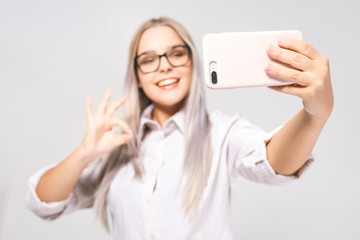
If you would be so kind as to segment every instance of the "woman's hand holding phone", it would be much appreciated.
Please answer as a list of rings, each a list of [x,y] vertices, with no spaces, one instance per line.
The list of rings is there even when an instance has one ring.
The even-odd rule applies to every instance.
[[[107,107],[111,97],[111,90],[108,90],[105,96],[97,108],[95,115],[92,111],[92,98],[87,99],[86,113],[88,128],[80,146],[83,151],[87,157],[86,159],[92,160],[113,149],[116,147],[126,143],[130,141],[133,136],[132,132],[128,124],[122,119],[114,117],[116,110],[120,108],[128,99],[128,95],[126,95],[121,98],[117,100]],[[123,130],[123,134],[118,134],[114,132],[112,128],[118,126]]]
[[[283,37],[278,40],[278,47],[274,46],[270,46],[267,52],[270,58],[283,63],[282,66],[270,64],[265,69],[266,73],[274,77],[295,83],[296,84],[281,86],[268,86],[272,89],[281,92],[297,96],[302,99],[305,111],[312,117],[326,121],[330,115],[332,111],[334,100],[330,77],[329,60],[324,56],[318,52],[308,43],[301,40]]]

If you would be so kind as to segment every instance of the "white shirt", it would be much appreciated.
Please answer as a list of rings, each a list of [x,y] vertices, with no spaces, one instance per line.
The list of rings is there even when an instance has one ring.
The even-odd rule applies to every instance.
[[[229,220],[230,198],[231,188],[234,182],[239,175],[256,182],[271,184],[282,184],[297,179],[313,159],[311,156],[295,176],[285,176],[276,174],[268,162],[266,152],[266,142],[276,133],[278,129],[269,134],[264,132],[240,116],[229,117],[217,111],[210,115],[213,154],[212,163],[207,185],[195,219],[191,223],[187,222],[182,208],[183,200],[182,188],[185,181],[180,183],[184,158],[183,111],[179,112],[166,121],[163,128],[156,122],[150,119],[153,106],[151,105],[143,111],[140,125],[142,142],[139,156],[145,166],[145,174],[141,182],[134,180],[134,172],[131,163],[120,169],[111,184],[107,199],[107,205],[110,212],[113,224],[113,231],[115,239],[159,239],[163,240],[172,239],[204,239],[208,240],[215,239],[229,240],[233,239]],[[63,201],[49,203],[41,202],[35,191],[38,181],[45,172],[55,165],[37,171],[29,180],[29,188],[27,198],[27,206],[43,219],[54,219],[65,213],[69,213],[79,208],[92,207],[94,199],[93,195],[97,174],[85,169],[73,192]]]

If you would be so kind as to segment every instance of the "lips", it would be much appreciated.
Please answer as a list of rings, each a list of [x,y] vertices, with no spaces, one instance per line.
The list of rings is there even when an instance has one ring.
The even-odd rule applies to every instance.
[[[171,85],[178,82],[180,80],[176,79],[166,79],[168,80],[159,81],[161,82],[157,83],[157,86],[161,86],[159,87],[164,86]]]
[[[179,79],[177,78],[169,78],[167,79],[163,79],[156,83],[157,86],[160,87],[170,86],[179,82]]]

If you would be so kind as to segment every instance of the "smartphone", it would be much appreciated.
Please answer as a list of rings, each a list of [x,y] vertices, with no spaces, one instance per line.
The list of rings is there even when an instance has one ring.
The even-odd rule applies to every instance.
[[[205,80],[206,86],[213,89],[220,89],[246,87],[263,86],[271,86],[292,84],[291,82],[285,81],[268,75],[265,71],[266,66],[270,63],[274,65],[280,64],[269,58],[266,52],[270,44],[278,46],[277,41],[280,36],[287,37],[303,40],[303,34],[297,30],[288,30],[286,31],[245,32],[239,32],[212,34],[206,34],[203,38],[202,44],[203,50],[203,56]]]

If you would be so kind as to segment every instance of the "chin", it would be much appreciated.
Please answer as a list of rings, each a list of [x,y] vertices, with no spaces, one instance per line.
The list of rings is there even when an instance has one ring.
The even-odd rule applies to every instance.
[[[162,106],[167,108],[171,108],[176,107],[176,108],[181,107],[184,103],[184,101],[185,97],[181,98],[177,97],[175,98],[171,98],[172,97],[168,98],[164,98],[160,100],[160,99],[157,101],[153,101],[155,105]]]

